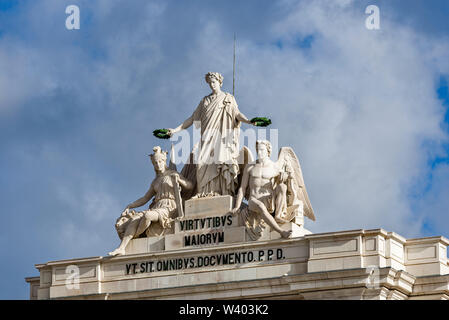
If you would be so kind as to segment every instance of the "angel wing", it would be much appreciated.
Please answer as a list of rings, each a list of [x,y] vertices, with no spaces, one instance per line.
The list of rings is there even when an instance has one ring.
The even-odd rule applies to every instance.
[[[239,168],[238,183],[235,194],[236,192],[236,195],[241,185],[244,170],[247,164],[253,162],[254,160],[253,156],[250,150],[245,146],[243,146],[239,153],[238,160]],[[245,192],[243,196],[247,199],[249,199],[249,188],[243,192]]]
[[[314,221],[316,220],[305,186],[302,172],[300,164],[298,159],[295,153],[292,148],[288,147],[282,147],[279,152],[278,159],[276,163],[278,167],[285,171],[290,171],[291,177],[293,180],[292,182],[293,190],[287,190],[297,199],[303,201],[304,215]],[[288,188],[292,188],[288,182]]]

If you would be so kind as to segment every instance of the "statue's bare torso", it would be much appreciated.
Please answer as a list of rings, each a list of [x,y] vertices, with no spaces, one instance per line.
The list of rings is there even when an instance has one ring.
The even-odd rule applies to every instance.
[[[279,170],[274,162],[269,159],[265,159],[265,161],[261,162],[257,162],[251,164],[247,167],[248,173],[248,185],[250,192],[250,200],[258,199],[264,203],[270,213],[274,211],[273,202],[274,190],[273,188],[274,184],[274,180],[279,174]]]
[[[281,193],[281,189],[278,187],[274,187],[275,178],[281,174],[281,173],[276,163],[270,160],[268,157],[264,156],[261,160],[260,158],[255,162],[247,165],[244,171],[241,187],[238,194],[236,202],[236,208],[232,211],[237,212],[242,200],[244,192],[249,188],[248,209],[261,215],[264,220],[275,230],[280,233],[283,238],[289,238],[291,231],[282,230],[271,215],[274,211],[276,206],[276,201]]]

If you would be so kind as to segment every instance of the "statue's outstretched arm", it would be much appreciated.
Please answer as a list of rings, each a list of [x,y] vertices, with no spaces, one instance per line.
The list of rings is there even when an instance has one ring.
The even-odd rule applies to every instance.
[[[169,129],[169,134],[172,135],[182,130],[189,128],[193,123],[193,115],[192,115],[181,124],[177,127],[174,129]]]
[[[155,194],[154,188],[152,183],[149,189],[144,196],[138,199],[132,203],[127,206],[126,209],[130,209],[139,207],[147,203]]]
[[[238,112],[236,115],[236,119],[241,122],[245,122],[244,123],[255,125],[252,123],[251,123],[245,115],[239,111]]]
[[[182,130],[189,128],[194,122],[194,120],[199,118],[202,111],[203,100],[201,100],[201,101],[191,116],[187,119],[184,122],[174,129],[168,129],[169,131],[169,135],[171,136],[176,133]]]

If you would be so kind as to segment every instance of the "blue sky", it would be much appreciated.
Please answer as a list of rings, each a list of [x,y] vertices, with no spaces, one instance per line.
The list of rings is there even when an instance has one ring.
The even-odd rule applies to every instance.
[[[37,275],[34,264],[59,259],[104,255],[119,244],[113,223],[125,205],[144,194],[154,174],[147,156],[156,144],[168,150],[169,144],[153,137],[151,133],[156,128],[174,127],[190,115],[202,97],[210,92],[203,75],[209,71],[219,71],[225,76],[224,91],[232,91],[232,68],[233,36],[237,33],[237,69],[236,98],[242,112],[248,116],[268,116],[279,131],[279,146],[292,146],[300,158],[310,198],[317,218],[316,222],[306,221],[306,227],[315,233],[339,230],[381,228],[409,237],[449,235],[449,111],[449,1],[354,1],[349,0],[327,1],[163,1],[77,0],[8,1],[0,0],[0,192],[4,229],[1,234],[2,277],[0,299],[28,299],[28,289],[23,277]],[[81,29],[68,31],[65,27],[65,7],[71,4],[79,5],[81,15]],[[365,7],[371,4],[380,6],[381,30],[370,31],[365,28]]]

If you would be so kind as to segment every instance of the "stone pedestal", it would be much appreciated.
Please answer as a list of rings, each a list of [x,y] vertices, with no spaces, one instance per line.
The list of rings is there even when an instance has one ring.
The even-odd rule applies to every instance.
[[[406,239],[394,233],[380,229],[370,230],[357,230],[307,235],[296,238],[228,244],[198,248],[186,248],[134,254],[115,257],[97,257],[48,262],[36,265],[41,277],[27,278],[35,297],[36,291],[38,299],[238,299],[246,298],[319,299],[449,299],[449,267],[447,257],[448,240],[442,236],[419,239]],[[79,286],[73,286],[73,269],[79,270]]]
[[[165,237],[148,237],[135,239],[131,240],[125,250],[126,254],[135,254],[152,252],[165,251]]]
[[[345,231],[315,234],[295,224],[284,224],[281,228],[292,229],[292,238],[282,240],[277,233],[266,228],[258,241],[250,241],[246,233],[246,227],[228,213],[233,204],[231,196],[205,199],[196,199],[186,202],[186,216],[175,223],[173,234],[160,237],[135,239],[130,242],[123,256],[112,257],[104,256],[48,262],[35,265],[41,276],[25,278],[30,285],[30,299],[259,299],[449,299],[449,267],[447,255],[448,240],[443,237],[407,239],[393,232],[388,232],[382,229]]]
[[[230,212],[232,208],[233,204],[233,198],[230,196],[218,196],[214,197],[198,198],[187,200],[185,203],[185,218],[194,218],[214,216],[218,216],[226,214]]]
[[[174,222],[172,234],[168,234],[163,237],[155,237],[135,239],[130,242],[125,250],[126,254],[135,254],[148,252],[167,251],[185,248],[202,247],[214,246],[223,244],[242,243],[252,241],[246,232],[246,228],[238,215],[233,216],[230,212],[233,206],[233,198],[230,196],[218,196],[205,198],[191,199],[185,202],[185,217]],[[279,226],[283,229],[292,231],[291,238],[300,237],[312,233],[306,229],[294,223],[286,223]],[[268,227],[263,230],[262,236],[256,241],[263,241],[281,239],[281,235]]]

